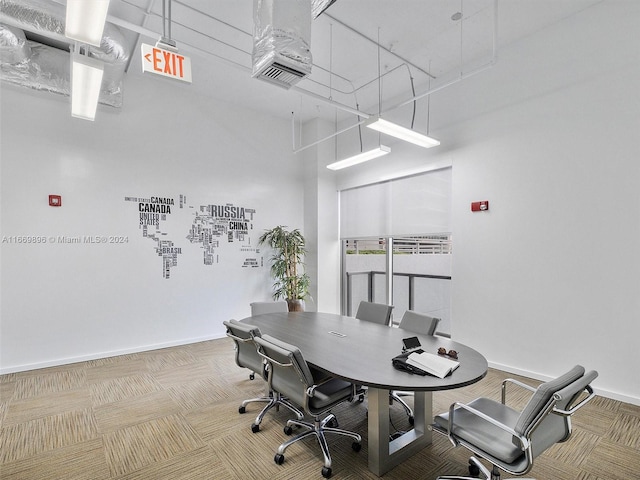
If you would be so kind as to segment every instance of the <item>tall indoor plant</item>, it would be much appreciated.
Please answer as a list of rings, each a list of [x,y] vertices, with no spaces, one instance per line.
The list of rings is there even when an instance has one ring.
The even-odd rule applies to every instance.
[[[278,226],[266,231],[259,237],[259,244],[267,245],[273,249],[273,254],[271,258],[271,274],[275,280],[273,296],[274,299],[285,299],[288,303],[290,311],[302,311],[304,307],[303,300],[309,296],[309,276],[303,271],[304,265],[304,256],[306,252],[304,235],[297,229],[288,231],[285,226]]]

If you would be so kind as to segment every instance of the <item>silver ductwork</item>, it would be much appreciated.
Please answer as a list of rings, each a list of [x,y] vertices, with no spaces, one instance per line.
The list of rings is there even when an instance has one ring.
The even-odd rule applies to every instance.
[[[69,48],[72,41],[65,37],[65,7],[52,1],[42,0],[0,0],[0,79],[24,87],[66,95],[70,95],[71,90],[70,77],[70,53]],[[115,107],[122,107],[123,76],[131,53],[120,30],[114,25],[106,23],[100,47],[87,46],[89,56],[104,62],[104,74],[99,103]]]
[[[269,82],[287,89],[311,73],[312,57],[310,49],[311,27],[311,0],[254,0],[254,27],[253,66],[252,76]]]
[[[337,0],[311,0],[312,8],[312,15],[315,20],[319,15],[320,15]]]

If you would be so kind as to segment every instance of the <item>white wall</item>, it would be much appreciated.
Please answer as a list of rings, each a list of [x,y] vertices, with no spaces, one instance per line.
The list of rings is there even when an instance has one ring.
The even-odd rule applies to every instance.
[[[332,153],[333,142],[322,142],[297,154],[297,158],[304,166],[305,176],[304,227],[307,243],[306,270],[312,278],[310,292],[311,296],[306,303],[307,310],[340,313],[340,255],[338,197],[333,172],[326,169],[323,160]],[[317,138],[324,138],[331,134],[331,125],[319,120],[313,120],[303,127],[302,140],[304,145],[312,144]]]
[[[186,240],[193,212],[177,208],[179,194],[186,194],[188,205],[232,204],[256,209],[252,243],[264,229],[280,224],[303,228],[301,171],[290,150],[290,123],[247,112],[230,105],[192,96],[188,87],[150,77],[130,76],[126,82],[125,101],[121,113],[101,106],[95,123],[70,118],[68,98],[2,85],[2,160],[1,236],[54,236],[115,235],[129,238],[126,244],[104,245],[47,243],[38,245],[2,243],[0,351],[0,368],[2,373],[223,336],[222,320],[249,316],[249,301],[270,299],[271,283],[267,268],[240,268],[243,256],[237,245],[220,245],[220,264],[205,267],[201,249]],[[166,226],[169,236],[183,252],[169,279],[162,278],[162,260],[155,254],[153,241],[143,237],[138,225],[137,203],[124,201],[125,196],[167,196],[177,200]],[[48,194],[62,194],[64,204],[59,209],[47,206]]]
[[[437,149],[410,152],[392,147],[392,154],[346,172],[337,182],[342,188],[367,183],[406,169],[451,163],[453,167],[453,208],[452,337],[481,351],[493,366],[542,379],[558,375],[578,362],[601,373],[595,385],[601,394],[640,404],[640,378],[635,370],[640,363],[640,321],[640,147],[637,138],[640,131],[640,44],[637,26],[640,21],[640,2],[606,1],[511,45],[501,46],[496,67],[435,94],[431,99],[431,134],[443,142]],[[470,201],[490,200],[489,212],[471,213]]]

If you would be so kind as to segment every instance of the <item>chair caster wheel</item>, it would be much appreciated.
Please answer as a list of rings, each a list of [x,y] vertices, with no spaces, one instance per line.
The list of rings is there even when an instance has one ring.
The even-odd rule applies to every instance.
[[[337,418],[332,418],[327,424],[328,427],[333,428],[338,428],[339,426],[339,424]]]
[[[280,454],[276,454],[274,458],[274,462],[279,465],[282,465],[284,461],[284,455]]]
[[[242,414],[246,412],[246,408],[244,406],[240,406],[238,409],[238,411],[241,415]]]
[[[479,467],[474,464],[470,462],[469,465],[469,472],[471,476],[476,477],[480,474],[480,470]]]
[[[352,444],[352,448],[355,452],[359,452],[360,451],[362,447],[361,443],[357,442],[353,442]]]
[[[330,478],[332,474],[332,469],[327,467],[323,467],[322,470],[322,476],[325,478]]]
[[[409,416],[408,419],[410,425],[413,426],[415,422],[415,420],[413,416]]]
[[[253,373],[252,372],[249,376],[250,380],[254,380],[255,378],[255,374]]]
[[[359,395],[358,400],[359,403],[363,403],[364,401],[364,395]]]
[[[284,427],[283,430],[286,435],[291,435],[293,431],[293,429],[292,427],[287,425],[287,426]]]
[[[251,429],[253,433],[257,433],[260,429],[260,426],[257,424],[252,424],[251,427]]]

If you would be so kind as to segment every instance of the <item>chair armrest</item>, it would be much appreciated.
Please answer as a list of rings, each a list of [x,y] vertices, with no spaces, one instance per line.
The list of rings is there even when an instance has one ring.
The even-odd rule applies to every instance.
[[[582,399],[577,405],[571,406],[568,410],[564,410],[554,407],[553,409],[553,413],[563,416],[570,416],[574,414],[577,410],[581,408],[595,396],[594,392],[590,385],[587,385],[584,390],[587,390],[588,396]],[[561,398],[561,395],[555,394],[558,400]]]
[[[327,377],[319,382],[307,388],[305,392],[307,397],[309,398],[313,397],[317,388],[335,379],[337,377]],[[351,392],[351,398],[355,397],[356,393],[356,385],[350,382]]]
[[[319,387],[327,383],[333,379],[333,378],[335,378],[330,376],[325,378],[319,382],[311,386],[306,389],[306,393],[308,397],[313,397],[314,395],[315,390]]]
[[[506,399],[507,387],[506,389],[508,383],[512,383],[515,385],[525,389],[531,392],[535,392],[536,388],[519,381],[511,378],[507,378],[502,382],[501,391],[501,401],[503,405],[506,404]]]
[[[520,435],[515,432],[512,428],[502,423],[480,411],[460,402],[455,402],[450,406],[449,413],[449,422],[448,429],[450,436],[453,428],[455,409],[456,407],[461,408],[496,426],[509,433],[516,437],[520,438]]]

